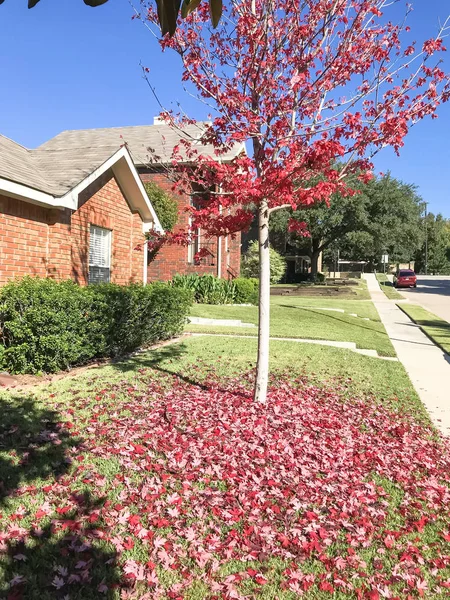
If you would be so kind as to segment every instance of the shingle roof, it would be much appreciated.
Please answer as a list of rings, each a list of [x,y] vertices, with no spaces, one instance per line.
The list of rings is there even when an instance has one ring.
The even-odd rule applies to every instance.
[[[185,126],[180,130],[175,130],[166,124],[113,128],[64,131],[34,150],[29,150],[0,135],[0,177],[23,184],[58,197],[62,196],[100,166],[122,146],[126,144],[136,166],[144,166],[155,161],[155,157],[159,157],[156,162],[164,163],[170,160],[173,147],[184,137],[192,141],[200,138],[205,127],[204,122]],[[238,144],[232,150],[221,156],[221,160],[230,160],[243,151],[243,144]],[[199,144],[199,152],[215,157],[214,146]]]
[[[41,172],[35,160],[32,152],[19,144],[8,138],[0,135],[0,177],[41,190],[46,190],[49,184]]]

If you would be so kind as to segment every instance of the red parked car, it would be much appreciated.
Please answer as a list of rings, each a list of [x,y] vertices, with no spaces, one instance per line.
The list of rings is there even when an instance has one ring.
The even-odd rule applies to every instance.
[[[412,287],[417,288],[417,279],[416,275],[414,271],[409,269],[402,269],[397,272],[394,276],[394,287],[398,288],[401,287]]]

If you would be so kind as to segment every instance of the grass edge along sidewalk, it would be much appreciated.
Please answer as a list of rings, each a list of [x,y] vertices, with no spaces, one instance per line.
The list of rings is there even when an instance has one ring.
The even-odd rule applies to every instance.
[[[425,309],[422,306],[413,304],[402,303],[397,305],[412,321],[418,325],[425,335],[448,355],[450,355],[450,323]]]
[[[355,342],[358,348],[376,350],[380,356],[395,356],[395,351],[371,301],[355,301],[312,299],[306,299],[298,297],[275,297],[271,297],[271,336],[348,342]],[[257,306],[216,305],[196,304],[191,309],[190,316],[224,320],[239,320],[245,323],[257,324]],[[257,327],[249,328],[227,325],[197,325],[188,323],[184,330],[195,333],[246,335],[257,335]]]
[[[376,276],[377,280],[380,285],[381,290],[382,290],[388,299],[392,300],[404,300],[403,296],[395,289],[392,282],[388,278],[386,274],[382,273],[377,273]]]

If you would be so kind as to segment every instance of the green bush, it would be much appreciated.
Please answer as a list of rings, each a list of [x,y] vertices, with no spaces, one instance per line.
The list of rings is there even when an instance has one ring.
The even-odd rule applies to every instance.
[[[259,284],[258,279],[252,278],[245,278],[241,277],[233,280],[235,288],[235,295],[234,302],[238,304],[247,304],[245,303],[257,304],[258,300],[258,292]]]
[[[104,341],[103,353],[109,356],[116,356],[153,342],[170,338],[178,334],[182,331],[186,320],[186,316],[192,303],[192,294],[188,290],[176,289],[167,284],[161,283],[155,283],[145,286],[134,284],[127,286],[122,286],[111,284],[101,284],[89,288],[95,299],[94,306],[94,319],[105,324],[103,331]]]
[[[178,204],[175,198],[164,190],[154,182],[144,182],[144,187],[160,222],[162,227],[166,231],[172,231],[178,220]]]
[[[202,275],[193,274],[189,275],[176,275],[171,282],[174,287],[189,290],[193,293],[195,302],[206,304],[216,304],[257,303],[258,291],[258,280],[252,279],[238,278],[230,281],[218,278],[212,275]]]
[[[246,253],[242,256],[241,269],[242,274],[247,278],[259,278],[259,245],[258,241],[252,241]],[[270,284],[277,284],[284,276],[286,269],[286,260],[277,251],[270,247]]]
[[[0,370],[16,373],[54,372],[84,363],[95,357],[116,356],[154,342],[172,337],[182,331],[192,300],[192,294],[186,290],[175,289],[167,284],[157,283],[146,286],[138,285],[123,286],[104,284],[82,288],[70,281],[58,282],[48,279],[26,278],[20,281],[11,282],[0,290]]]
[[[49,279],[38,279],[26,278],[19,282],[12,282],[0,289],[0,341],[3,347],[0,367],[14,373],[35,372],[54,372],[82,362],[97,354],[102,337],[98,322],[92,323],[89,317],[92,309],[92,298],[73,282],[69,281],[58,283]]]
[[[232,304],[234,301],[235,291],[233,282],[218,278],[212,275],[206,275],[200,276],[194,274],[190,275],[176,275],[172,281],[172,285],[177,288],[189,289],[194,295],[194,302],[208,304]]]
[[[318,272],[315,276],[315,280],[320,283],[326,282],[325,281],[326,278],[324,273]]]

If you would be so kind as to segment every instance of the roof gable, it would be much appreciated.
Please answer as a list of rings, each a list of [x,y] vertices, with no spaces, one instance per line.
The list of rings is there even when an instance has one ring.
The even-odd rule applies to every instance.
[[[162,231],[159,221],[135,168],[171,162],[172,151],[182,138],[197,143],[199,152],[214,159],[219,158],[214,147],[200,141],[209,123],[199,122],[174,128],[163,123],[153,125],[99,129],[64,131],[32,151],[0,134],[0,191],[17,198],[47,206],[67,208],[74,210],[78,209],[78,194],[110,167],[119,182],[130,205],[139,212],[147,226],[153,225]],[[220,154],[220,162],[229,161],[246,151],[244,144],[236,144],[226,152]]]
[[[125,197],[131,208],[139,213],[143,221],[144,232],[153,228],[161,232],[163,231],[158,218],[149,199],[135,166],[127,149],[121,147],[93,170],[85,175],[82,180],[72,187],[63,196],[56,196],[10,180],[0,177],[0,192],[4,192],[9,196],[45,206],[78,210],[79,194],[107,171],[111,169],[119,184]]]

